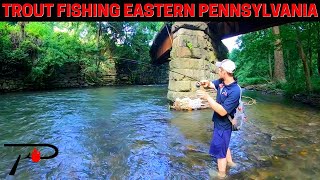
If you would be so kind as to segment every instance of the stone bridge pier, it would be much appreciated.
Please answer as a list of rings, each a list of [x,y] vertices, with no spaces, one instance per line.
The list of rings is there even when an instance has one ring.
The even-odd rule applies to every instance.
[[[196,98],[196,91],[197,89],[195,80],[201,80],[203,79],[212,80],[217,78],[216,69],[214,65],[216,61],[220,61],[227,58],[228,50],[222,42],[220,37],[211,30],[205,22],[177,22],[173,24],[171,31],[172,35],[172,49],[170,53],[170,58],[169,67],[171,71],[169,73],[169,81],[167,98],[173,103],[178,98],[190,97],[191,99]]]

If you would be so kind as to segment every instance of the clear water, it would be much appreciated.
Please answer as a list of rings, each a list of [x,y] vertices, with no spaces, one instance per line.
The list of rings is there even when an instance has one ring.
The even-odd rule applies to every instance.
[[[59,155],[55,158],[34,163],[28,159],[21,159],[15,175],[16,179],[182,179],[210,179],[208,169],[216,169],[216,164],[211,157],[207,155],[212,133],[212,110],[207,110],[187,112],[169,111],[166,96],[166,86],[132,86],[128,87],[108,87],[92,89],[65,90],[44,92],[22,93],[13,93],[0,96],[0,178],[6,178],[19,154],[24,156],[34,149],[30,147],[5,147],[1,144],[12,143],[48,143],[59,147]],[[239,166],[228,171],[229,179],[316,179],[320,174],[320,147],[319,143],[320,125],[320,109],[309,108],[278,96],[266,95],[255,92],[245,92],[244,95],[256,98],[258,104],[247,107],[249,121],[241,131],[232,134],[231,147],[234,160]],[[52,155],[53,151],[48,148],[39,147],[42,156]]]

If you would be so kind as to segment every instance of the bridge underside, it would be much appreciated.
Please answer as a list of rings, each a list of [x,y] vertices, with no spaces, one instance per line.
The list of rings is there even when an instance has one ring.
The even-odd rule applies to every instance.
[[[270,19],[271,20],[253,21],[231,22],[205,22],[209,29],[211,35],[212,33],[214,37],[210,37],[213,38],[219,39],[221,40],[235,36],[268,28],[275,26],[284,24],[294,22],[294,20],[290,21],[287,20],[283,21],[277,21]],[[157,35],[151,47],[150,51],[150,55],[152,59],[152,64],[160,65],[169,61],[170,55],[170,51],[172,50],[172,46],[173,34],[181,28],[184,28],[193,30],[197,30],[198,27],[192,25],[186,24],[188,23],[184,21],[185,25],[178,28],[172,30],[172,25],[167,24],[163,27]]]
[[[208,79],[209,80],[216,79],[216,69],[213,64],[226,58],[227,58],[228,50],[221,40],[226,38],[259,30],[282,24],[289,23],[284,21],[278,22],[272,21],[271,21],[259,22],[260,23],[247,21],[243,22],[176,22],[172,25],[166,24],[157,35],[151,47],[150,54],[153,64],[158,65],[169,62],[169,67],[171,71],[169,73],[169,81],[167,98],[172,102],[174,102],[179,98],[188,97],[192,99],[196,98],[195,94],[196,88],[195,86],[196,80]]]
[[[294,21],[287,21],[289,20],[284,21],[266,20],[260,20],[259,22],[255,21],[251,21],[233,22],[211,22],[208,24],[211,30],[215,32],[219,35],[221,39],[224,39],[242,34],[244,34],[268,28],[279,25],[285,24]]]

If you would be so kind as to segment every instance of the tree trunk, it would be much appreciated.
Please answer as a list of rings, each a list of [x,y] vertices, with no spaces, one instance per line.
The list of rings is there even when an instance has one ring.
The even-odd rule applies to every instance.
[[[287,65],[288,69],[287,67],[289,79],[291,79],[292,75],[291,74],[292,72],[291,71],[290,58],[289,54],[289,50],[287,48],[286,53]]]
[[[312,65],[312,50],[310,45],[309,47],[309,62],[310,76],[314,75],[313,74]]]
[[[307,91],[308,93],[312,92],[312,88],[310,76],[310,73],[308,65],[307,58],[304,52],[300,38],[300,34],[299,29],[296,25],[296,38],[298,51],[301,58],[303,64],[304,72],[306,80],[306,85]]]
[[[99,69],[100,65],[100,58],[101,54],[100,49],[100,40],[102,33],[102,23],[100,22],[98,22],[97,37],[97,47],[98,51],[96,60],[96,76],[98,76]]]
[[[99,46],[100,39],[102,32],[102,23],[100,22],[98,22],[97,36],[97,46]]]
[[[274,66],[274,80],[280,82],[286,82],[285,73],[284,63],[283,58],[283,54],[282,43],[280,37],[280,31],[279,26],[275,26],[271,28],[275,37],[275,41],[274,46],[275,44],[274,55],[274,61],[275,59]]]
[[[18,23],[20,27],[20,32],[21,40],[23,41],[26,37],[25,27],[28,22],[18,22]]]
[[[318,26],[317,30],[318,34],[317,32],[318,37],[318,41],[317,54],[318,55],[317,59],[318,73],[320,76],[320,42],[319,44],[320,40],[320,24],[318,21]]]
[[[272,55],[268,54],[269,66],[269,72],[270,78],[272,81],[273,76],[272,78],[272,67],[271,60],[271,56]]]
[[[308,61],[309,67],[310,75],[311,77],[313,73],[312,70],[312,53],[311,38],[312,34],[310,25],[312,24],[310,22],[308,25],[308,35],[309,33],[308,40],[308,54],[309,56]]]
[[[318,71],[319,77],[320,75],[320,47],[318,47],[318,52],[317,53],[318,55],[317,59]],[[320,46],[320,45],[319,44],[319,46]]]

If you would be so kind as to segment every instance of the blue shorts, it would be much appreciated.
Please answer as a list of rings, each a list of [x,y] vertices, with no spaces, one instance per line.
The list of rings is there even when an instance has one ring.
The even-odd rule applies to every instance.
[[[209,154],[213,156],[218,159],[222,158],[226,158],[227,148],[228,150],[232,130],[222,130],[214,129],[213,135],[210,147]]]

